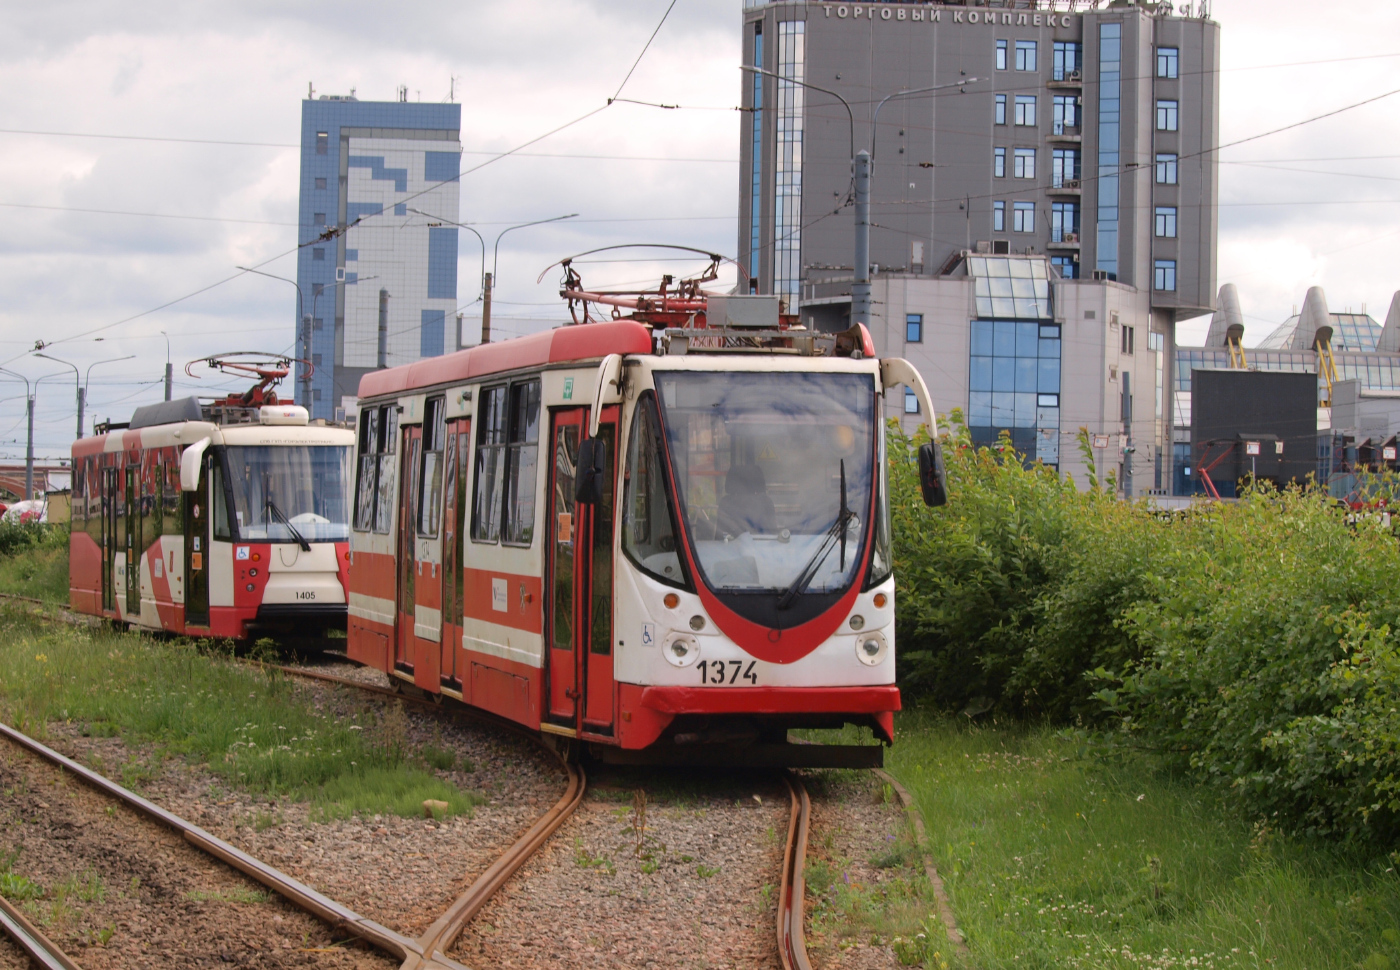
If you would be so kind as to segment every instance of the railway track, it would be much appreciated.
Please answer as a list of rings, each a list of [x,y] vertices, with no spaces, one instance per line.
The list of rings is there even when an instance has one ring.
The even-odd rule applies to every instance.
[[[169,812],[9,726],[0,723],[0,734],[37,756],[69,772],[87,784],[128,805],[155,822],[179,833],[186,841],[246,875],[327,924],[352,934],[400,961],[403,970],[467,970],[462,964],[445,956],[466,925],[556,831],[583,801],[587,779],[582,767],[558,757],[568,778],[563,795],[514,842],[417,938],[407,937],[355,912],[189,822]],[[783,773],[791,804],[777,909],[776,938],[783,970],[810,970],[803,933],[804,868],[810,821],[810,798],[800,779],[791,773]],[[275,665],[276,669],[288,675],[350,687],[435,711],[506,729],[542,744],[539,738],[508,721],[455,705],[450,707],[395,690],[305,668]],[[77,965],[15,912],[0,908],[0,926],[42,966],[76,970]],[[0,593],[0,597],[38,606],[51,606],[33,598]]]

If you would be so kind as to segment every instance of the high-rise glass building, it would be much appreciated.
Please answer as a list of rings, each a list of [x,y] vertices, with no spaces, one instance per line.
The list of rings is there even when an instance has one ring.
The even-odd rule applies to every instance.
[[[1167,3],[1074,4],[1065,0],[967,0],[963,3],[746,2],[742,18],[744,64],[759,69],[743,85],[738,250],[750,292],[777,294],[810,326],[833,331],[850,326],[853,245],[852,156],[862,148],[872,153],[870,254],[874,304],[868,324],[880,353],[905,355],[921,370],[941,411],[960,408],[977,440],[992,441],[1005,430],[1022,452],[1084,478],[1075,436],[1085,427],[1101,446],[1096,462],[1113,467],[1133,494],[1171,488],[1171,386],[1176,321],[1211,311],[1216,293],[1219,26]]]
[[[459,220],[460,105],[361,101],[352,97],[324,96],[303,102],[302,118],[297,280],[304,303],[297,325],[297,356],[310,358],[311,373],[298,369],[296,398],[317,418],[334,418],[338,407],[353,415],[360,375],[378,366],[380,302],[387,311],[386,364],[392,366],[443,353],[456,347],[458,229],[448,223]]]

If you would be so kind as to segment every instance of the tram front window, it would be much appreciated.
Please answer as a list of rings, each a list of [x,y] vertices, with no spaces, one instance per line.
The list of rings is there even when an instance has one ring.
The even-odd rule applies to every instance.
[[[224,462],[238,540],[295,543],[301,538],[309,542],[348,541],[349,523],[346,489],[349,447],[335,445],[304,446],[230,446],[225,449]]]
[[[862,557],[870,513],[876,413],[874,383],[869,375],[821,373],[669,372],[655,375],[682,517],[707,585],[718,593],[768,594],[765,617],[775,605],[782,612],[805,595],[840,592],[849,586]]]

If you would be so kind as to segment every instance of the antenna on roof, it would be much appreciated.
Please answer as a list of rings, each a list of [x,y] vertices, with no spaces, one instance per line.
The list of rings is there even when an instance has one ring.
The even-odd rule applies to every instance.
[[[313,82],[308,81],[308,100],[314,100],[314,89]]]

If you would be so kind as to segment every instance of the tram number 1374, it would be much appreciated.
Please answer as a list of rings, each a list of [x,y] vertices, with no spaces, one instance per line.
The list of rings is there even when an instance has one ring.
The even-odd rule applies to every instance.
[[[726,669],[726,662],[721,660],[707,661],[702,660],[696,665],[701,677],[701,682],[715,685],[736,684],[740,679],[756,685],[758,680],[755,669],[756,661],[749,661],[746,668],[743,661],[731,660],[727,662],[729,670]]]

